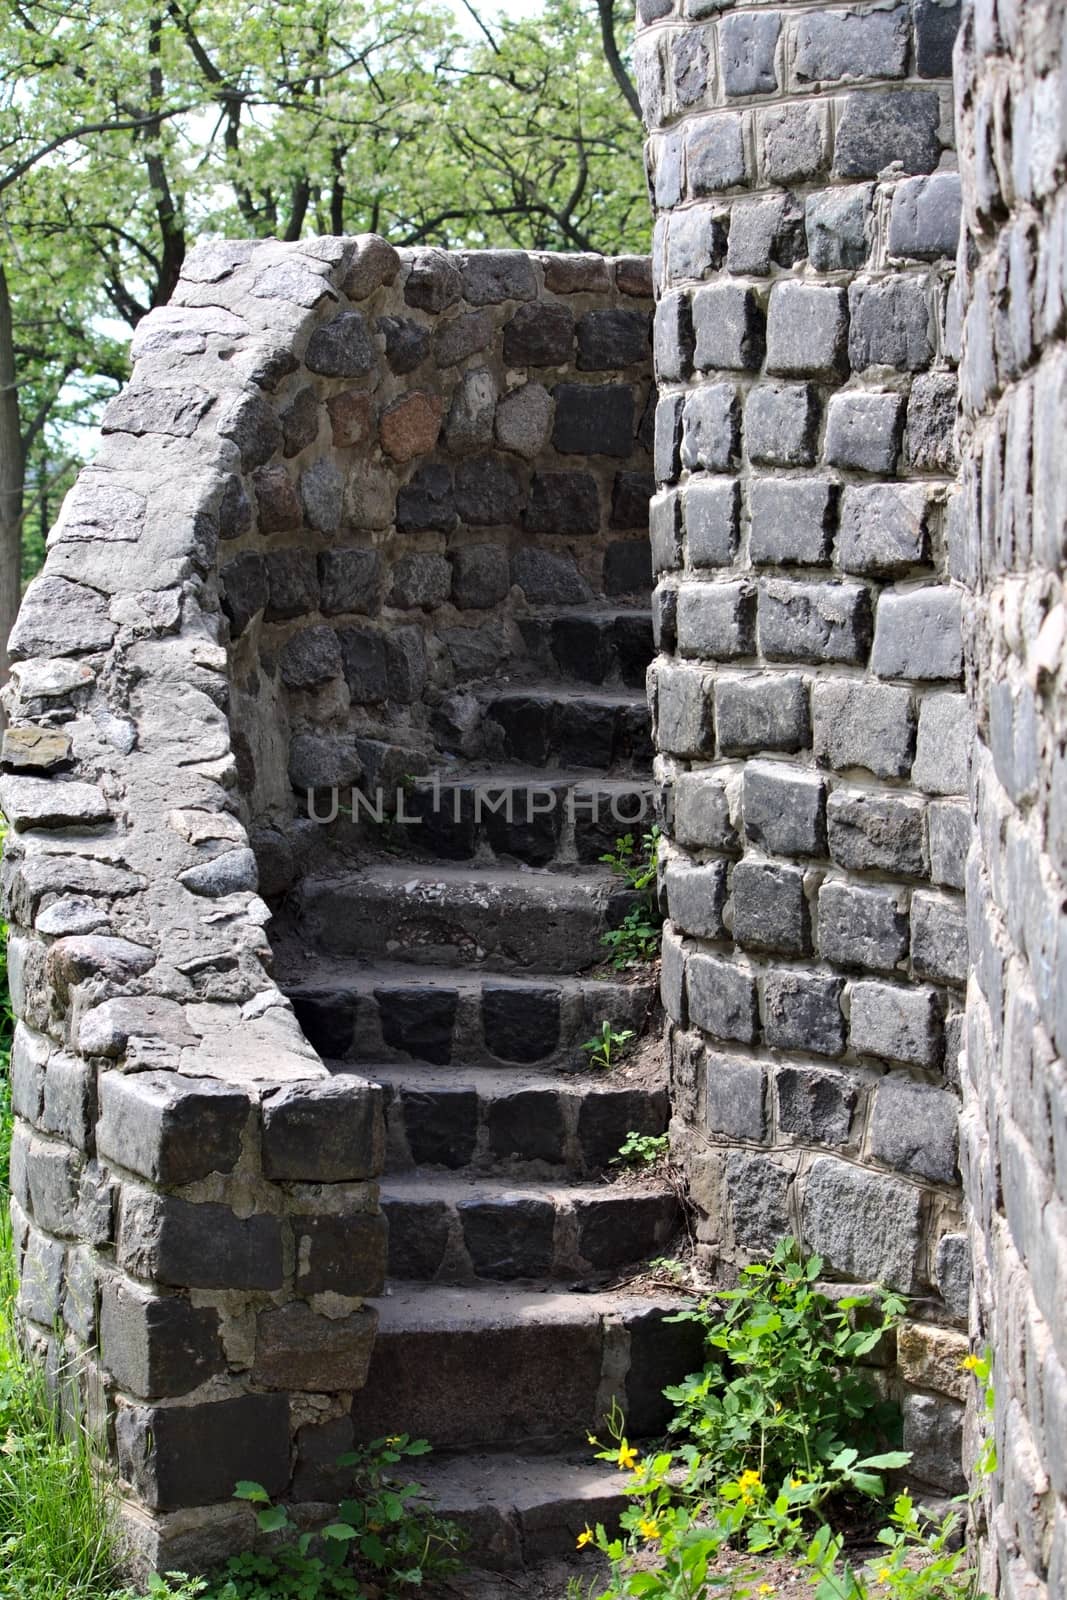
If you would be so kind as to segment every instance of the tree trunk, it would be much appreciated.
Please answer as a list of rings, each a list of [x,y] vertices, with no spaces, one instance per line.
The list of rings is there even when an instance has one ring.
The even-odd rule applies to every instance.
[[[19,405],[14,355],[11,307],[6,275],[0,262],[0,684],[6,681],[8,672],[7,643],[19,607],[21,580],[22,525],[25,460],[21,438]],[[0,709],[0,727],[5,719]]]

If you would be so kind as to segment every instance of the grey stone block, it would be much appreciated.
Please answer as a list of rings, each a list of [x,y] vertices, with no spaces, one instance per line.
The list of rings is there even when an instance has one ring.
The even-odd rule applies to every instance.
[[[391,370],[397,375],[405,375],[415,370],[429,354],[431,336],[430,330],[412,319],[398,316],[379,317],[377,328],[385,339],[386,359]]]
[[[450,553],[452,568],[452,599],[460,609],[486,609],[495,605],[507,597],[510,586],[508,553],[504,547],[492,543],[462,547]]]
[[[555,416],[552,439],[554,447],[561,453],[629,457],[633,449],[634,429],[634,398],[632,389],[627,385],[608,384],[604,385],[562,383],[554,388]]]
[[[470,304],[476,306],[501,303],[510,299],[527,301],[535,299],[538,291],[538,284],[533,262],[526,252],[519,250],[487,250],[466,252],[462,258],[463,293]]]
[[[342,675],[342,657],[336,635],[330,627],[318,626],[299,631],[286,642],[278,656],[280,676],[287,687],[303,690],[314,690]]]
[[[954,259],[958,245],[962,204],[960,175],[954,172],[937,172],[928,177],[916,177],[896,185],[893,191],[889,230],[889,250],[892,255],[935,261]]]
[[[716,1038],[751,1043],[758,1035],[758,1014],[756,982],[753,973],[734,963],[692,951],[687,957],[685,967],[689,1017],[691,1022]]]
[[[784,968],[768,970],[763,982],[763,1011],[766,1042],[776,1048],[809,1052],[829,1056],[841,1055],[845,1047],[845,1021],[841,1004],[844,987],[843,979]],[[839,1138],[847,1138],[847,1123]],[[854,1094],[848,1103],[850,1112],[855,1099]]]
[[[959,593],[947,586],[882,593],[878,604],[871,661],[871,669],[879,678],[900,678],[925,681],[958,678],[962,668],[961,606]]]
[[[935,801],[928,807],[928,821],[930,876],[935,883],[962,890],[965,886],[966,860],[972,832],[969,806],[962,802]]]
[[[933,1070],[940,1064],[943,1046],[943,1021],[940,997],[934,989],[917,985],[910,987],[866,979],[853,983],[851,990],[850,1041],[855,1052]]]
[[[708,1132],[733,1141],[742,1140],[756,1142],[765,1140],[767,1132],[765,1069],[754,1061],[710,1054],[706,1058],[706,1123]]]
[[[60,1313],[65,1279],[66,1249],[58,1240],[51,1239],[33,1227],[29,1227],[19,1269],[19,1306],[22,1313],[32,1321],[51,1330]]]
[[[683,111],[701,103],[707,96],[709,71],[714,59],[714,39],[712,30],[693,29],[671,31],[664,40],[667,48],[666,71],[670,81],[674,111]]]
[[[743,581],[726,583],[687,583],[679,590],[677,608],[678,653],[684,657],[696,657],[711,660],[724,660],[752,655],[755,650],[756,594],[751,582]]]
[[[898,395],[850,392],[831,397],[828,408],[825,452],[827,463],[841,468],[888,476],[895,472],[903,428],[904,400]]]
[[[730,273],[767,277],[773,265],[789,268],[804,258],[806,250],[803,207],[792,195],[786,194],[752,201],[738,201],[731,209],[728,246],[726,260]]]
[[[652,497],[649,507],[650,546],[653,574],[676,570],[681,564],[681,497],[677,490],[667,490]]]
[[[819,417],[819,405],[815,390],[808,384],[763,384],[751,390],[746,404],[744,424],[747,454],[751,462],[776,466],[811,466],[815,459],[815,441]]]
[[[818,897],[819,950],[823,958],[844,966],[886,971],[893,971],[908,953],[909,927],[905,893],[892,887],[859,885],[829,880],[822,885]]]
[[[813,685],[814,752],[818,760],[840,771],[858,765],[883,778],[908,776],[915,746],[916,721],[911,693],[907,688],[843,679],[823,678]]]
[[[337,1075],[328,1080],[288,1086],[267,1097],[263,1103],[263,1165],[265,1176],[279,1181],[332,1182],[360,1180],[378,1176],[383,1156],[382,1102],[380,1089],[355,1076]]]
[[[775,61],[777,45],[781,29],[781,16],[775,13],[749,14],[726,18],[719,24],[719,72],[726,96],[746,96],[777,91],[779,87]]]
[[[551,428],[553,405],[548,391],[540,384],[526,383],[510,391],[498,404],[495,417],[495,435],[501,446],[527,459],[534,459],[546,445]]]
[[[891,791],[875,791],[857,788],[836,787],[830,797],[827,808],[827,823],[830,854],[835,862],[849,869],[881,869],[895,873],[923,876],[926,866],[925,833],[925,803],[920,798]]]
[[[921,471],[955,473],[957,460],[954,435],[957,400],[957,382],[955,374],[950,372],[930,372],[917,375],[912,385],[907,409],[906,458],[910,466]]]
[[[682,421],[685,397],[681,394],[664,395],[658,400],[655,415],[654,452],[654,468],[657,482],[665,483],[677,477],[680,466],[680,449],[682,434]]]
[[[646,312],[623,309],[604,308],[587,312],[578,322],[578,370],[597,371],[625,368],[646,363],[649,353],[650,318]]]
[[[455,499],[456,509],[462,521],[471,526],[512,526],[518,521],[524,493],[513,466],[495,456],[483,456],[460,462],[455,470]]]
[[[116,1441],[120,1471],[146,1505],[157,1512],[231,1501],[235,1484],[242,1479],[255,1480],[272,1496],[280,1495],[290,1479],[289,1397],[258,1394],[178,1406],[150,1407],[121,1406],[116,1415]]]
[[[276,621],[302,616],[318,609],[319,595],[316,561],[313,551],[296,549],[269,551],[263,559],[269,597],[265,613],[266,621]]]
[[[788,1209],[789,1175],[767,1157],[734,1151],[727,1157],[725,1191],[735,1238],[739,1244],[762,1250],[772,1249],[779,1239],[788,1233],[792,1225]]]
[[[730,566],[736,553],[739,538],[740,486],[737,480],[707,481],[696,479],[688,483],[682,494],[682,507],[688,563],[692,567]]]
[[[404,609],[423,607],[432,608],[442,603],[448,598],[451,585],[451,570],[446,557],[427,552],[417,552],[399,558],[392,568],[392,586],[388,599],[391,605]]]
[[[729,471],[737,463],[740,429],[740,403],[736,388],[731,383],[711,383],[689,392],[684,401],[681,464],[689,470]]]
[[[755,370],[761,365],[764,349],[763,318],[755,293],[739,284],[723,283],[699,289],[692,295],[692,316],[695,335],[695,366],[702,371],[718,369],[735,370]]]
[[[75,1233],[80,1165],[77,1155],[67,1145],[34,1137],[24,1148],[24,1182],[35,1221],[50,1234],[71,1238]]]
[[[807,1067],[780,1066],[775,1075],[779,1131],[800,1141],[829,1145],[842,1145],[848,1141],[857,1100],[857,1090],[844,1074]]]
[[[920,702],[917,748],[911,777],[917,786],[932,795],[966,795],[968,788],[971,750],[973,741],[973,719],[967,696],[962,694],[939,692],[925,695]]]
[[[938,982],[966,985],[969,969],[969,954],[965,905],[959,897],[927,892],[917,892],[913,895],[911,909],[911,952],[913,968],[917,975]]]
[[[766,363],[768,372],[785,376],[808,376],[836,381],[847,369],[848,333],[848,303],[845,290],[834,287],[779,281],[772,288],[769,302]]]
[[[330,735],[301,734],[294,737],[290,745],[288,765],[288,780],[296,791],[309,791],[346,788],[358,782],[362,774],[362,763],[354,747],[346,741]]]
[[[396,506],[396,525],[399,532],[451,531],[457,522],[451,469],[443,465],[430,464],[418,469],[407,484],[399,490]]]
[[[308,344],[304,359],[309,371],[328,377],[355,377],[370,372],[376,363],[376,354],[366,320],[360,311],[343,312],[329,322],[316,329]]]
[[[693,668],[677,667],[663,665],[656,668],[654,684],[659,747],[665,751],[680,755],[710,754],[713,743],[712,696],[714,679],[712,675]]]
[[[929,521],[930,505],[925,488],[919,485],[847,485],[843,491],[837,551],[840,564],[846,571],[874,575],[899,575],[927,562],[930,548]]]
[[[762,579],[759,587],[759,639],[761,651],[768,659],[788,661],[833,661],[860,662],[865,660],[871,637],[870,595],[866,585],[846,583],[802,583],[779,579]]]
[[[382,567],[381,555],[377,550],[366,548],[323,552],[318,557],[319,605],[323,615],[330,616],[354,612],[369,615],[378,610]]]
[[[558,472],[536,472],[531,481],[529,498],[525,514],[525,527],[529,532],[569,535],[591,535],[599,532],[601,517],[600,499],[596,480],[591,474],[578,471]]]
[[[64,656],[88,651],[109,649],[117,627],[109,620],[105,597],[67,579],[39,574],[27,588],[8,645],[9,656],[14,661],[36,656]]]
[[[723,780],[711,773],[698,771],[678,774],[673,783],[673,834],[678,843],[689,848],[731,851],[737,848],[738,840],[731,818],[728,794]]]
[[[689,123],[685,131],[685,155],[689,197],[697,199],[739,186],[746,181],[746,166],[741,117],[737,114],[723,112]]]
[[[314,441],[318,431],[319,405],[317,393],[313,387],[305,386],[296,392],[288,404],[279,414],[283,437],[283,454],[288,458],[298,454]]]
[[[651,165],[653,176],[653,192],[656,206],[665,210],[675,207],[681,202],[685,159],[684,130],[657,139],[650,140],[648,160]]]
[[[666,279],[671,284],[688,280],[701,280],[721,268],[727,252],[727,235],[720,209],[709,205],[690,207],[671,215],[666,246]],[[670,376],[660,368],[660,376]],[[665,316],[664,327],[669,322]]]
[[[907,1293],[917,1285],[922,1234],[922,1197],[916,1186],[866,1171],[831,1157],[821,1157],[813,1163],[803,1194],[801,1212],[804,1237],[809,1246],[823,1256],[832,1270],[850,1280],[865,1283],[879,1282]]]
[[[847,96],[838,124],[834,151],[833,176],[843,178],[874,178],[890,163],[899,162],[905,174],[925,174],[933,171],[940,159],[940,102],[935,90],[896,89],[879,94],[852,93]]]
[[[448,450],[456,453],[488,446],[492,439],[498,394],[496,379],[489,369],[474,369],[463,373],[453,395],[444,427],[444,440]],[[435,399],[428,414],[425,434],[409,440],[398,428],[399,436],[390,452],[399,459],[409,458],[417,444],[421,450],[434,447],[426,441],[436,438],[436,427],[439,416],[439,403]],[[402,400],[383,414],[383,424],[397,412],[406,423],[412,402]]]
[[[740,944],[749,948],[801,955],[811,950],[811,918],[804,887],[804,871],[799,868],[778,863],[762,862],[747,858],[734,867],[731,882],[734,939]]]
[[[720,754],[744,755],[764,751],[791,752],[805,748],[810,742],[810,719],[808,690],[804,679],[798,674],[752,675],[741,678],[717,677],[714,684],[715,714]]]
[[[260,1213],[238,1218],[228,1206],[206,1202],[195,1203],[128,1187],[122,1193],[117,1260],[120,1267],[135,1277],[177,1287],[236,1290],[278,1290],[284,1283],[281,1232],[277,1217]]]
[[[459,300],[463,293],[463,278],[458,267],[446,252],[435,248],[418,251],[409,268],[404,288],[404,297],[408,305],[437,315]]]
[[[957,1126],[960,1108],[956,1095],[926,1083],[912,1080],[899,1073],[890,1073],[880,1081],[875,1097],[870,1130],[870,1152],[873,1157],[900,1171],[936,1182],[951,1184],[957,1181]]]
[[[819,777],[787,764],[750,761],[745,766],[742,783],[742,806],[745,832],[748,843],[758,845],[770,853],[782,855],[819,855],[825,853],[825,785]]]
[[[798,17],[795,33],[794,71],[800,85],[902,78],[906,74],[910,29],[910,16],[906,6],[900,5],[891,10],[815,12]]]
[[[903,1403],[903,1446],[911,1455],[910,1468],[918,1478],[950,1494],[959,1494],[967,1491],[962,1466],[964,1407],[955,1401],[944,1397],[911,1392],[905,1396]]]
[[[344,1316],[328,1316],[297,1299],[283,1306],[260,1311],[257,1317],[255,1356],[251,1371],[252,1381],[266,1389],[290,1389],[298,1391],[348,1393],[361,1389],[366,1382],[377,1324],[377,1311],[365,1306]]]
[[[130,1074],[103,1072],[99,1079],[100,1117],[96,1132],[97,1150],[120,1166],[164,1187],[178,1186],[207,1177],[212,1172],[230,1173],[238,1161],[251,1107],[248,1097],[241,1089],[208,1079],[190,1079],[174,1073],[154,1072]]]
[[[226,1359],[219,1332],[219,1316],[213,1308],[193,1308],[183,1297],[153,1295],[137,1285],[109,1278],[102,1287],[100,1321],[100,1355],[104,1366],[120,1388],[140,1399],[173,1398],[187,1393],[201,1384],[226,1372]]]
[[[812,266],[821,272],[853,271],[865,265],[869,251],[868,228],[875,186],[868,184],[822,190],[808,196],[805,203],[805,223],[808,251]]]
[[[764,175],[769,182],[776,184],[790,184],[818,179],[825,170],[827,155],[824,108],[811,104],[796,103],[772,107],[758,116],[757,125]]]
[[[515,551],[510,560],[511,579],[522,591],[529,604],[582,604],[592,599],[592,591],[570,556],[556,554],[525,545]]]
[[[505,326],[503,333],[503,352],[505,363],[511,367],[531,366],[552,367],[569,364],[573,359],[576,320],[570,307],[550,302],[528,304],[520,307]]]
[[[916,67],[920,77],[942,77],[951,79],[953,71],[952,55],[954,43],[960,28],[962,11],[960,3],[946,4],[941,0],[915,0],[914,13],[916,36]]]
[[[725,861],[717,861],[702,865],[675,860],[668,863],[664,878],[670,917],[676,928],[696,937],[714,940],[726,937],[722,915],[727,893],[727,865]]]
[[[749,556],[755,565],[819,565],[829,559],[838,494],[837,486],[826,480],[811,478],[756,477],[749,481],[749,507],[750,519]]]
[[[917,372],[929,366],[934,354],[932,327],[933,320],[929,286],[924,278],[900,275],[872,283],[855,283],[849,287],[850,323],[848,345],[849,361],[854,372],[861,372],[873,367],[887,367],[900,371]]]
[[[938,1243],[935,1258],[935,1277],[938,1289],[947,1307],[955,1318],[962,1320],[967,1318],[969,1310],[971,1282],[971,1258],[968,1238],[965,1233],[951,1233],[943,1236]]]
[[[674,291],[663,296],[656,309],[653,326],[653,350],[657,376],[660,382],[682,380],[691,376],[694,351],[691,298],[686,292]]]

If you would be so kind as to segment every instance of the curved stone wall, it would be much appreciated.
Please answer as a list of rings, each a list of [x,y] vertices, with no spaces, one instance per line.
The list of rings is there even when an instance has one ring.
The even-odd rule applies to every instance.
[[[110,1438],[125,1490],[128,1533],[142,1563],[204,1565],[248,1534],[247,1510],[231,1506],[233,1482],[247,1476],[299,1500],[303,1441],[345,1410],[366,1377],[386,1256],[376,1182],[383,1158],[382,1091],[353,1074],[329,1075],[271,976],[270,911],[319,853],[346,848],[346,826],[309,822],[306,796],[358,784],[371,793],[449,759],[507,745],[509,729],[477,717],[470,687],[485,679],[521,682],[549,655],[565,674],[568,651],[622,675],[647,645],[631,636],[626,607],[648,582],[649,276],[645,260],[394,252],[383,240],[203,245],[190,255],[173,302],[139,327],[131,385],[107,408],[100,451],[68,497],[12,637],[0,804],[11,825],[2,869],[15,1008],[13,1206],[27,1336],[54,1369],[76,1370]],[[626,749],[641,730],[593,718],[581,727],[544,729],[546,738]],[[618,616],[583,620],[579,605],[594,595],[618,600]],[[569,622],[549,626],[539,606],[579,606]]]
[[[945,512],[953,471],[959,321],[950,272],[960,207],[949,74],[959,7],[921,0],[893,5],[731,4],[642,0],[637,54],[655,206],[656,364],[660,382],[652,534],[662,645],[653,672],[654,731],[666,801],[664,992],[673,1080],[674,1143],[688,1166],[702,1252],[720,1272],[792,1231],[843,1281],[888,1283],[914,1297],[890,1384],[904,1402],[904,1437],[918,1480],[959,1489],[968,1275],[957,1168],[957,1110],[967,946],[963,898],[969,720],[961,676],[960,594],[946,549]]]

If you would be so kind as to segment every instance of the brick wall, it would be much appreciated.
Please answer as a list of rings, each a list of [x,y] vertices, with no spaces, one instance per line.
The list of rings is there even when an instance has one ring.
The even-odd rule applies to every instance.
[[[648,165],[656,212],[657,493],[651,515],[660,652],[650,680],[669,844],[662,884],[669,915],[663,966],[677,1147],[689,1170],[702,1252],[721,1271],[785,1231],[797,1232],[843,1281],[884,1281],[915,1296],[895,1375],[917,1478],[958,1489],[968,1280],[957,1171],[958,1066],[968,955],[963,901],[969,720],[962,687],[961,592],[947,554],[945,512],[952,475],[959,325],[951,271],[960,207],[949,74],[959,8],[921,1],[893,6],[721,5],[715,0],[641,0],[636,69],[649,128]]]
[[[964,303],[960,493],[953,518],[953,562],[970,591],[964,617],[969,687],[977,723],[972,789],[977,825],[966,882],[973,964],[968,994],[962,1150],[975,1270],[974,1339],[994,1350],[996,1473],[982,1488],[979,1526],[984,1535],[985,1583],[992,1593],[1052,1600],[1067,1592],[1067,1035],[1064,885],[1067,874],[1063,596],[1065,504],[1063,445],[1067,423],[1067,316],[1062,243],[1067,222],[1067,142],[1062,115],[1067,69],[1063,53],[1067,6],[984,1],[966,6],[956,69],[964,201],[964,232],[959,255]]]

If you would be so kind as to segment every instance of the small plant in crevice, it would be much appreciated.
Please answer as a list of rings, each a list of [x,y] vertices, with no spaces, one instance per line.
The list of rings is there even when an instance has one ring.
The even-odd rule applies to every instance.
[[[659,827],[653,826],[636,841],[631,832],[616,838],[614,850],[598,858],[623,880],[636,899],[619,924],[602,935],[602,942],[610,951],[613,967],[621,969],[657,959],[662,935],[663,914],[659,910],[656,887],[658,847],[661,835]]]
[[[428,1455],[430,1444],[404,1434],[377,1440],[338,1459],[338,1466],[352,1472],[352,1493],[340,1502],[336,1519],[314,1532],[301,1531],[286,1507],[273,1504],[264,1487],[248,1480],[237,1485],[236,1497],[258,1507],[257,1520],[261,1532],[280,1537],[271,1551],[244,1553],[232,1558],[219,1576],[220,1587],[210,1587],[204,1600],[365,1600],[372,1592],[383,1600],[405,1594],[431,1580],[446,1578],[458,1570],[463,1539],[458,1526],[436,1515],[426,1503],[424,1487],[399,1476],[395,1470],[404,1460]]]
[[[620,1165],[641,1170],[652,1168],[668,1155],[669,1147],[669,1135],[665,1133],[659,1135],[645,1134],[631,1130],[627,1135],[616,1156],[612,1158],[611,1165]]]
[[[620,1055],[624,1049],[636,1036],[633,1029],[617,1029],[610,1020],[604,1019],[601,1024],[599,1032],[583,1043],[580,1047],[587,1055],[589,1065],[607,1071],[617,1064]]]

